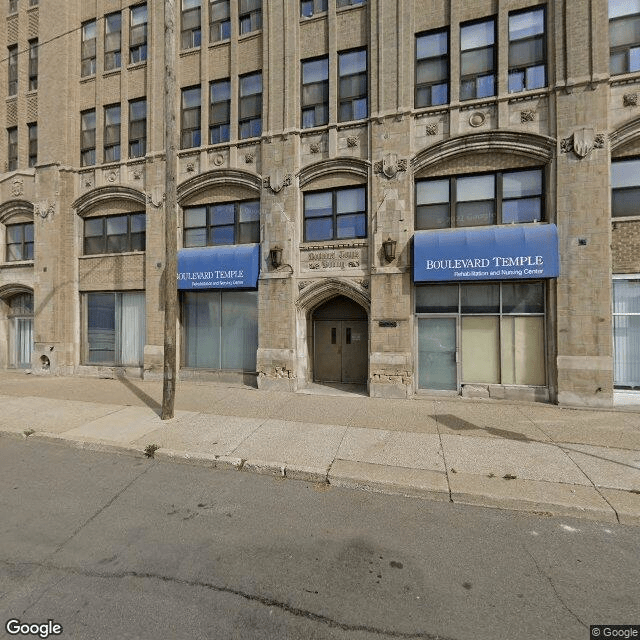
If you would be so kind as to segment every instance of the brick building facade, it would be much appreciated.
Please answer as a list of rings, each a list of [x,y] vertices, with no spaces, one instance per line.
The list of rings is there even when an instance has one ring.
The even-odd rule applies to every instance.
[[[618,390],[640,389],[640,105],[640,43],[636,39],[640,10],[638,1],[356,0],[177,0],[178,203],[180,376],[243,380],[266,389],[297,390],[312,382],[365,384],[372,397],[406,397],[426,393],[529,399],[590,406],[612,406]],[[0,179],[0,237],[6,248],[0,267],[0,365],[50,374],[161,376],[163,343],[164,208],[163,3],[120,0],[7,0],[2,25],[5,132],[0,141],[5,163]]]

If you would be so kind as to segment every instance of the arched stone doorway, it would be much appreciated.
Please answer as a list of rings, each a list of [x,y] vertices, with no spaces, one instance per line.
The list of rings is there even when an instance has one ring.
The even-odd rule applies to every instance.
[[[313,381],[319,383],[331,383],[366,384],[368,375],[368,320],[366,310],[356,302],[342,295],[337,295],[319,306],[312,312],[313,336]]]

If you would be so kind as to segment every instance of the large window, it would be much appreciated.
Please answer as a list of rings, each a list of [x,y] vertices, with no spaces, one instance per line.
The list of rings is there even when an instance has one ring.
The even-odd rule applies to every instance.
[[[184,247],[200,247],[216,245],[225,245],[255,243],[260,242],[260,200],[220,203],[194,207],[184,208]]]
[[[537,222],[544,219],[543,178],[543,169],[532,169],[422,180],[416,182],[416,229],[431,229],[517,223]]]
[[[611,184],[612,188],[611,213],[612,217],[640,216],[640,159],[612,161],[611,166]]]
[[[262,131],[262,72],[258,72],[245,75],[240,77],[239,88],[240,92],[239,111],[239,138],[243,139],[261,135]]]
[[[609,0],[609,30],[610,52],[610,74],[615,75],[640,71],[640,0]]]
[[[308,242],[328,240],[366,237],[367,232],[366,217],[366,188],[358,186],[327,191],[310,192],[304,194],[304,239]]]
[[[366,118],[368,114],[367,50],[362,49],[354,51],[343,52],[338,54],[339,87],[338,92],[338,118],[340,122]]]
[[[222,80],[211,82],[210,87],[210,103],[209,126],[209,143],[213,144],[230,141],[230,111],[231,89],[229,78]]]
[[[448,31],[443,30],[416,36],[416,72],[415,107],[422,107],[446,104],[449,100],[449,64]]]
[[[213,291],[184,292],[182,300],[182,321],[183,329],[182,352],[183,367],[188,368],[218,369],[256,372],[256,355],[258,344],[258,297],[256,291]]]
[[[148,19],[147,12],[147,5],[143,4],[137,6],[131,7],[130,14],[129,47],[129,59],[130,63],[144,62],[147,58],[147,23]]]
[[[329,115],[329,65],[327,57],[317,59],[302,61],[302,127],[305,128],[323,125],[328,123]]]
[[[614,385],[619,388],[640,389],[640,280],[634,279],[614,279],[613,284],[614,380]]]
[[[37,90],[38,86],[38,39],[29,40],[29,91]]]
[[[182,90],[181,119],[181,149],[201,146],[201,91],[200,87],[187,88]]]
[[[37,163],[38,159],[38,127],[37,123],[30,123],[27,125],[28,129],[28,167],[35,167]]]
[[[310,17],[317,14],[322,12],[326,12],[328,8],[328,0],[301,0],[300,6],[301,16],[304,17]]]
[[[201,43],[201,0],[182,0],[182,15],[181,38],[181,48],[184,49],[199,47]]]
[[[146,153],[146,99],[130,100],[129,107],[129,136],[128,140],[129,146],[129,158],[143,157]]]
[[[82,39],[81,54],[81,77],[96,74],[96,20],[83,23],[81,34]]]
[[[231,34],[230,9],[230,4],[229,0],[212,0],[210,3],[209,14],[210,12],[210,41],[213,42],[229,39]]]
[[[13,45],[8,48],[8,96],[17,95],[18,85],[18,45]]]
[[[145,250],[145,213],[133,213],[122,215],[94,217],[84,219],[84,255],[90,255],[113,253],[119,253]]]
[[[354,6],[365,4],[366,0],[337,0],[336,6],[339,8],[341,7]]]
[[[494,96],[496,91],[496,76],[495,19],[480,21],[461,25],[460,36],[461,55],[460,66],[460,99],[464,100]]]
[[[418,317],[419,366],[419,387],[424,388],[456,389],[456,353],[460,354],[460,383],[472,383],[543,386],[546,380],[544,347],[545,343],[545,320],[544,283],[537,281],[521,282],[515,281],[496,283],[454,283],[416,286],[416,313]],[[448,349],[442,349],[444,341],[448,343]]]
[[[6,225],[6,262],[17,261],[33,260],[34,256],[34,225],[31,221],[30,223],[10,224]]]
[[[262,23],[262,0],[239,0],[239,33],[242,34],[249,33],[261,29]]]
[[[95,108],[81,113],[81,126],[80,139],[81,161],[81,166],[86,166],[95,165],[96,161],[96,117]]]
[[[537,8],[537,9],[511,13],[509,17],[509,92],[516,92],[535,89],[546,86],[545,23],[545,8]]]
[[[11,127],[7,129],[7,171],[15,171],[18,167],[18,131],[17,127]]]
[[[145,294],[141,292],[98,292],[83,294],[83,307],[85,320],[84,355],[84,364],[95,364],[115,366],[141,366],[143,362],[145,335]]]
[[[119,161],[121,156],[121,109],[120,105],[112,105],[104,108],[104,163]]]
[[[111,14],[106,15],[104,19],[105,34],[104,49],[104,70],[106,71],[121,68],[121,12],[116,12]]]

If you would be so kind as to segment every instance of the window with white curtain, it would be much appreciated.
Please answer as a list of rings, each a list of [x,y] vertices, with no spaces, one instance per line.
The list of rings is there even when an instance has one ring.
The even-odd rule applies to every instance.
[[[145,337],[145,292],[96,292],[84,294],[85,336],[84,344],[85,350],[84,363],[91,364],[130,366],[142,366]]]
[[[636,389],[640,388],[640,279],[613,279],[613,322],[614,344],[614,386],[618,388]]]

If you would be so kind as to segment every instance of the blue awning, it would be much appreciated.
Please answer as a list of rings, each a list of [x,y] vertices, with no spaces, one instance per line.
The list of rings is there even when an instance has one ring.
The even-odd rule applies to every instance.
[[[554,224],[541,224],[471,229],[459,229],[416,232],[414,238],[414,281],[418,282],[552,278],[559,276],[559,262],[557,228]]]
[[[199,248],[190,248],[178,250],[177,272],[177,285],[180,290],[212,289],[229,288],[233,289],[256,288],[258,278],[260,261],[259,254],[260,244],[241,244]]]

